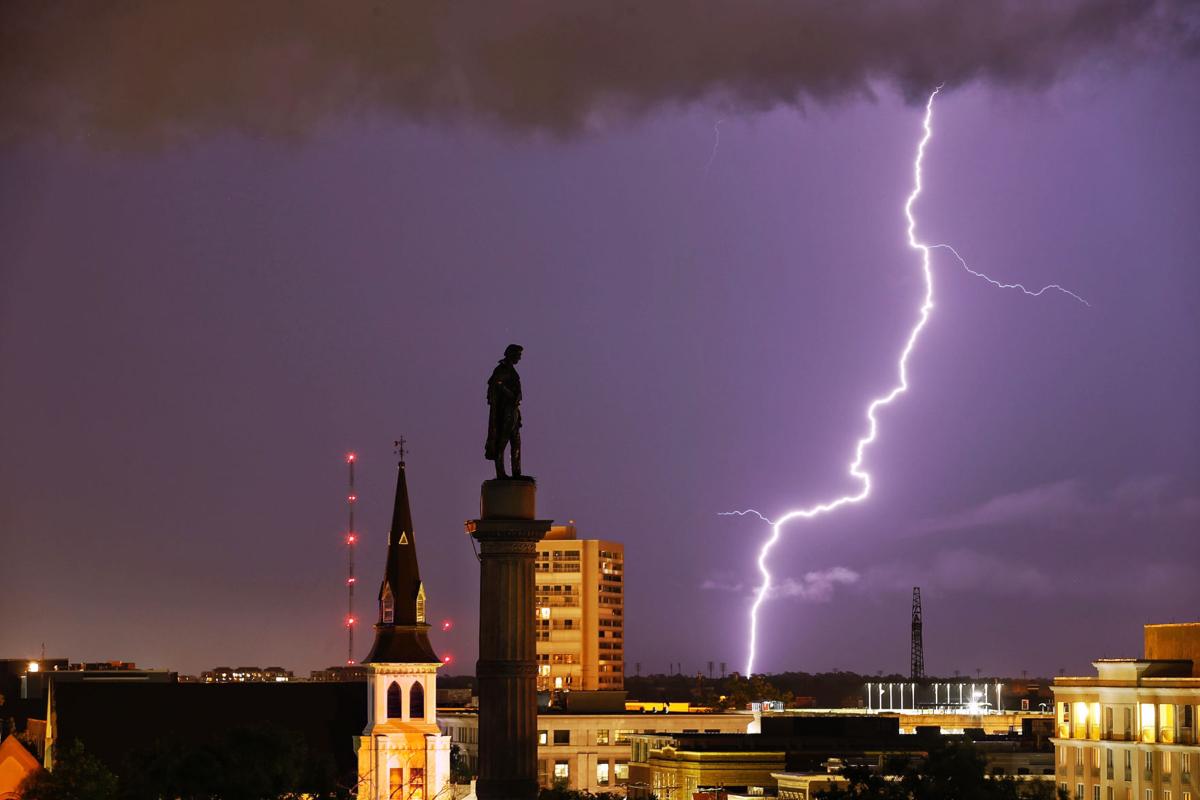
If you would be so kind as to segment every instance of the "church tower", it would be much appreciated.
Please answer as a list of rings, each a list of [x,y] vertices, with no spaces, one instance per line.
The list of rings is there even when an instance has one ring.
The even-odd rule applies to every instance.
[[[378,597],[378,619],[373,646],[363,662],[368,671],[368,705],[367,726],[355,742],[358,755],[358,800],[446,800],[450,794],[450,738],[441,734],[436,722],[436,671],[441,664],[428,639],[425,590],[420,579],[404,462],[401,454],[389,540],[385,573]]]

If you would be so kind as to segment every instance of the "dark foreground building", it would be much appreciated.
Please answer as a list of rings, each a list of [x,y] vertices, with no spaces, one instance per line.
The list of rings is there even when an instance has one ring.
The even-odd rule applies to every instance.
[[[77,741],[124,779],[158,760],[206,753],[215,757],[225,751],[250,748],[305,762],[312,775],[305,779],[315,784],[353,785],[356,779],[356,755],[351,743],[366,725],[367,686],[360,682],[203,685],[188,683],[125,685],[117,683],[54,683],[48,697],[47,764],[65,747]]]

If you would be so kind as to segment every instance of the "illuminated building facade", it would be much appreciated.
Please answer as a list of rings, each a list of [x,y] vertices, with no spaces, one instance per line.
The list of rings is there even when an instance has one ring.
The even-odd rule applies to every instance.
[[[629,712],[585,713],[545,710],[537,716],[537,773],[539,787],[551,788],[557,783],[570,789],[595,793],[619,791],[629,783],[631,745],[638,736],[651,732],[665,734],[700,733],[744,733],[754,717],[746,712],[708,712],[646,713]],[[459,747],[467,769],[475,771],[478,757],[478,715],[468,711],[443,711],[438,717],[440,725]]]
[[[441,734],[436,721],[436,672],[441,663],[429,643],[425,592],[419,573],[404,463],[400,461],[384,578],[378,596],[378,616],[373,647],[362,663],[368,670],[367,723],[362,735],[354,739],[358,758],[358,800],[434,800],[450,796],[450,738]]]
[[[575,524],[552,527],[540,544],[535,568],[537,619],[536,638],[537,666],[537,687],[538,691],[619,690],[623,688],[624,664],[624,603],[623,580],[624,550],[622,544],[605,540],[577,539]]]
[[[1057,784],[1076,800],[1192,800],[1200,797],[1200,740],[1197,736],[1197,715],[1200,711],[1200,623],[1145,625],[1145,657],[1141,659],[1101,659],[1093,662],[1097,677],[1060,677],[1054,683],[1056,715],[1055,759]]]

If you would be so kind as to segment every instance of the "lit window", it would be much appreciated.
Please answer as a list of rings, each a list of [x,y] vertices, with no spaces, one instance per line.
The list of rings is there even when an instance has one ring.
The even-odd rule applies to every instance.
[[[564,760],[556,760],[554,766],[553,777],[557,780],[564,780],[569,779],[569,762]]]
[[[394,621],[394,599],[389,585],[385,585],[383,596],[381,600],[381,621],[385,624],[392,624]]]
[[[596,731],[596,745],[609,745],[609,729],[601,729]]]
[[[609,785],[610,775],[610,764],[606,761],[597,762],[596,769],[596,781],[598,785],[605,786]]]
[[[548,730],[538,730],[538,745],[546,745],[548,742]]]
[[[617,761],[614,765],[614,776],[617,781],[620,782],[628,781],[629,775],[628,763],[625,761]]]
[[[1155,708],[1154,704],[1140,704],[1140,716],[1141,738],[1142,742],[1153,743],[1155,740]]]

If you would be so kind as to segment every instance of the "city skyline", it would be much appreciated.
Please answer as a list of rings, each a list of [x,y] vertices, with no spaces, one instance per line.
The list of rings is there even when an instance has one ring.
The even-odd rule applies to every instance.
[[[486,428],[485,378],[509,341],[523,344],[525,468],[538,479],[541,515],[626,546],[625,669],[745,662],[745,627],[765,525],[718,513],[753,506],[769,516],[852,489],[844,470],[867,400],[888,386],[921,289],[902,216],[924,97],[883,69],[850,90],[759,103],[702,92],[650,99],[627,114],[584,114],[580,127],[416,113],[370,102],[282,133],[214,119],[167,118],[187,135],[155,138],[156,127],[0,130],[0,530],[6,613],[0,655],[124,660],[196,674],[219,664],[279,664],[301,674],[345,661],[345,452],[358,454],[358,659],[366,655],[395,476],[391,442],[403,434],[435,651],[452,657],[447,674],[473,671],[479,568],[461,523],[476,514]],[[1042,81],[953,74],[941,95],[919,208],[926,241],[952,243],[974,267],[1002,280],[1068,286],[1091,303],[997,291],[963,272],[947,251],[931,256],[939,306],[910,365],[914,386],[887,414],[871,459],[873,502],[789,533],[776,550],[779,588],[760,613],[760,670],[907,672],[911,587],[922,586],[926,669],[935,675],[1088,673],[1087,657],[1137,654],[1141,623],[1191,619],[1200,603],[1200,319],[1200,232],[1200,65],[1166,53],[1132,59],[1070,58]],[[4,85],[22,110],[52,89]]]

